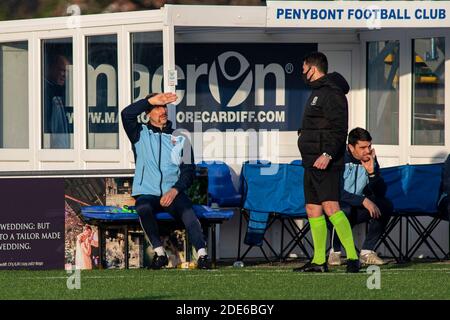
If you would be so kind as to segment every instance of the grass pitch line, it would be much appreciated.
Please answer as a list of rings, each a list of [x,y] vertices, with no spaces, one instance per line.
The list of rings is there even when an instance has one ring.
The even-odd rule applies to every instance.
[[[82,278],[87,279],[115,279],[138,278],[146,278],[155,277],[164,278],[185,277],[194,278],[206,276],[211,277],[237,277],[243,274],[251,274],[257,276],[265,276],[271,274],[293,275],[292,269],[285,269],[246,269],[210,270],[206,272],[197,272],[194,270],[178,270],[183,272],[176,272],[176,270],[162,270],[162,272],[150,272],[143,274],[134,274],[132,271],[124,275],[90,275],[82,272]],[[450,274],[450,268],[422,268],[418,269],[412,268],[407,269],[401,268],[397,268],[385,269],[381,266],[381,273],[385,275],[397,275],[406,274],[412,272],[421,272],[431,273]],[[61,276],[39,276],[17,277],[16,280],[58,280],[67,279],[68,275],[63,275]],[[343,270],[333,270],[328,273],[296,273],[296,276],[307,276],[311,275],[318,276],[323,276],[327,277],[337,275],[349,275]],[[363,269],[357,274],[366,275],[365,269]],[[11,280],[11,278],[5,278],[2,280]],[[127,272],[127,270],[120,270],[123,272]],[[0,276],[0,281],[3,279]]]
[[[403,271],[428,271],[426,272],[433,271],[450,271],[450,268],[430,268],[414,269],[410,269],[396,268],[392,268],[390,269],[384,269],[386,270]],[[382,270],[383,270],[382,266],[381,269]]]
[[[69,277],[67,276],[51,276],[47,277],[20,277],[16,279],[21,280],[49,280],[56,279],[54,280],[61,279],[65,279],[65,280]],[[126,276],[82,276],[82,278],[89,279],[110,279],[125,278],[129,278]]]

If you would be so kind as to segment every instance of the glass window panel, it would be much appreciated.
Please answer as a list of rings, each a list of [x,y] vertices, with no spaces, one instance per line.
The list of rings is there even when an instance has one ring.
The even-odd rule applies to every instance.
[[[119,149],[118,121],[118,90],[117,69],[118,65],[117,50],[117,35],[87,36],[87,71],[86,69],[87,80],[87,149]]]
[[[412,58],[414,74],[413,81],[412,145],[444,145],[445,141],[444,136],[445,132],[444,123],[445,103],[444,99],[445,93],[445,37],[438,37],[436,38],[414,39],[412,45],[414,54]]]
[[[398,131],[399,117],[399,111],[398,107],[399,103],[399,41],[378,41],[367,43],[367,127],[371,134],[375,144],[397,145],[399,137]]]
[[[132,62],[132,95],[133,101],[140,100],[150,93],[155,92],[163,92],[163,58],[162,35],[162,31],[157,31],[153,32],[149,32],[135,33],[131,34]],[[149,121],[144,112],[138,119],[139,121],[145,123]]]
[[[0,43],[0,148],[29,148],[29,122],[28,99],[28,42],[20,42]]]
[[[73,72],[72,57],[73,47],[71,38],[42,40],[42,73],[43,71],[42,82],[42,149],[73,149],[73,143]]]

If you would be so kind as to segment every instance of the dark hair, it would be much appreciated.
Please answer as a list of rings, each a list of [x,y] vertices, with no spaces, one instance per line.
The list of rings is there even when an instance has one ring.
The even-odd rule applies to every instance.
[[[71,65],[72,64],[71,59],[67,58],[69,57],[61,53],[52,53],[45,56],[45,64],[47,71],[47,72],[51,69],[55,67],[59,61],[59,59],[66,59],[69,65]]]
[[[311,52],[304,57],[304,63],[310,66],[314,66],[321,72],[325,74],[328,73],[328,62],[327,58],[324,53],[318,52]]]
[[[348,143],[354,146],[356,145],[358,141],[366,141],[371,142],[372,140],[372,138],[369,132],[366,130],[362,128],[358,127],[356,127],[349,132],[348,137]]]
[[[84,230],[88,229],[92,231],[92,230],[91,226],[87,225],[86,224],[83,228]]]

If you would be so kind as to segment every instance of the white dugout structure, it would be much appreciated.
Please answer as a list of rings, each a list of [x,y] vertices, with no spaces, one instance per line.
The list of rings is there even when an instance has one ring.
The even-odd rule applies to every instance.
[[[130,175],[134,165],[133,153],[119,119],[120,111],[132,101],[144,97],[148,92],[175,91],[180,95],[175,107],[170,107],[170,117],[177,127],[188,129],[191,133],[196,160],[223,160],[238,174],[243,161],[257,159],[286,163],[300,158],[297,146],[297,129],[300,125],[302,109],[307,93],[300,80],[302,55],[311,50],[323,51],[329,58],[330,71],[341,72],[349,83],[349,128],[360,126],[371,130],[381,166],[442,162],[450,151],[450,4],[446,1],[391,1],[387,2],[323,1],[267,1],[267,6],[255,7],[165,5],[161,10],[79,16],[75,6],[71,8],[73,15],[66,17],[0,22],[0,177],[13,177]],[[48,67],[55,61],[56,54],[65,56],[65,115],[69,128],[63,133],[67,143],[62,146],[54,143],[61,131],[52,132],[45,105],[46,83],[52,72]],[[236,258],[238,217],[223,225],[218,233],[218,257]],[[448,228],[442,224],[434,233],[448,250]],[[267,233],[277,247],[279,228]],[[364,228],[356,228],[358,242],[364,236]],[[417,254],[430,254],[423,246]],[[253,250],[250,256],[258,257],[261,252]]]

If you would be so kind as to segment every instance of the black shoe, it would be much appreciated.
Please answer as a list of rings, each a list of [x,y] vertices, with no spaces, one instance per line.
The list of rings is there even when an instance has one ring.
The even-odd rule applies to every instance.
[[[360,263],[358,259],[354,260],[348,259],[347,262],[346,272],[349,273],[358,273],[360,269]]]
[[[211,269],[211,263],[207,255],[204,255],[199,257],[197,263],[197,268],[200,269]]]
[[[167,255],[160,256],[155,253],[151,264],[150,267],[151,269],[158,270],[168,265],[168,259]]]
[[[326,262],[322,264],[318,264],[310,262],[309,262],[302,266],[303,267],[295,268],[292,270],[295,272],[312,272],[323,273],[328,272],[328,267]]]

